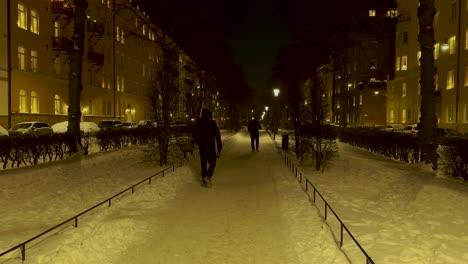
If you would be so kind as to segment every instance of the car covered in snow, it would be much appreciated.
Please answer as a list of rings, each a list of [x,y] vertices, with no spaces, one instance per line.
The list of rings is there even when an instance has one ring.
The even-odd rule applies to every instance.
[[[9,136],[8,130],[7,130],[3,127],[0,125],[0,136]]]
[[[27,122],[24,122],[18,123],[14,126],[8,130],[10,136],[31,136],[48,135],[53,134],[53,130],[47,123],[39,121],[31,121]]]
[[[96,133],[100,130],[97,124],[93,122],[80,122],[80,132],[87,135]],[[68,121],[63,121],[52,125],[52,130],[53,128],[54,133],[66,133],[68,130]]]

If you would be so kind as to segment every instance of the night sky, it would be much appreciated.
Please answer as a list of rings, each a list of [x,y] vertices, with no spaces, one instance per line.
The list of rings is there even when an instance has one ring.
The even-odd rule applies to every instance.
[[[272,68],[275,63],[275,57],[277,53],[283,46],[292,41],[293,37],[288,30],[286,16],[281,7],[271,0],[254,0],[250,2],[242,12],[238,13],[239,17],[231,22],[232,32],[226,33],[226,40],[233,53],[235,62],[239,64],[243,70],[249,85],[257,98],[261,98],[262,90],[267,89],[272,89],[271,84],[271,72]],[[263,103],[261,100],[256,102],[259,104]]]

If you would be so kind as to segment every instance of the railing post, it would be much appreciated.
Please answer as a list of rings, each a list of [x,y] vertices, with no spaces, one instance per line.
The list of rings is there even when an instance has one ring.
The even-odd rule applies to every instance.
[[[75,217],[75,222],[74,225],[76,229],[78,226],[78,217]]]
[[[25,250],[25,244],[22,244],[20,247],[21,255],[22,255],[22,259],[24,262],[26,253]]]
[[[149,184],[153,183],[151,182],[152,178],[153,177],[150,177],[149,180]]]
[[[111,199],[109,199],[108,205],[110,208],[111,204]]]
[[[340,238],[340,249],[343,245],[343,223],[341,223],[341,227]]]
[[[131,187],[132,193],[133,195],[134,192],[134,186]]]
[[[305,188],[306,194],[308,191],[308,185],[309,181],[307,179],[306,182]]]
[[[327,210],[328,206],[327,202],[325,202],[325,220],[327,220]]]
[[[315,204],[316,201],[316,190],[314,186],[313,188],[314,192],[313,193],[313,200]]]

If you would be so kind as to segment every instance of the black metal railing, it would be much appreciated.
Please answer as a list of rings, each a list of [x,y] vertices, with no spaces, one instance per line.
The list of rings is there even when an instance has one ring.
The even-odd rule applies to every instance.
[[[359,248],[364,255],[366,259],[366,264],[375,264],[371,257],[367,253],[352,234],[346,226],[327,201],[318,190],[312,183],[311,181],[304,176],[304,174],[290,158],[286,151],[282,151],[284,159],[288,167],[295,176],[298,181],[301,185],[302,189],[306,192],[310,199],[309,192],[310,189],[309,186],[312,187],[313,191],[312,199],[315,206],[319,209],[316,202],[317,198],[317,193],[324,203],[324,216],[325,222],[328,218],[328,210],[330,210],[333,214],[340,224],[340,239],[339,243],[340,249],[343,245],[344,239],[344,229],[349,236],[350,236],[353,241]],[[305,180],[305,186],[303,185]]]
[[[324,216],[325,222],[328,218],[328,209],[333,213],[336,218],[340,223],[340,238],[339,245],[341,249],[344,241],[344,229],[358,247],[366,258],[366,264],[376,264],[359,243],[333,209],[326,200],[320,193],[316,187],[305,177],[302,171],[290,158],[287,152],[288,151],[280,150],[286,163],[288,167],[295,176],[304,191],[310,198],[309,193],[309,184],[313,189],[313,195],[312,197],[314,204],[320,213],[320,208],[318,208],[316,201],[317,197],[317,193],[325,205],[324,212]],[[273,140],[273,136],[268,132],[276,147],[277,141]],[[303,184],[305,180],[305,187]],[[333,229],[330,230],[333,232]]]
[[[131,190],[131,192],[133,195],[135,187],[147,181],[148,181],[148,185],[152,183],[152,178],[160,175],[164,176],[166,171],[172,169],[173,173],[175,169],[175,165],[166,168],[159,172],[148,177],[118,193],[109,198],[108,198],[92,207],[72,217],[37,235],[1,253],[0,252],[0,257],[18,249],[21,251],[22,260],[24,261],[26,258],[26,245],[48,233],[74,220],[74,228],[78,227],[78,218],[98,207],[102,205],[107,203],[110,208],[113,199]]]
[[[68,52],[71,48],[72,44],[72,41],[64,37],[53,37],[52,40],[52,49],[55,50]]]
[[[104,28],[103,24],[96,21],[87,20],[87,28],[88,32],[94,35],[101,36],[102,36],[104,32]]]
[[[91,50],[89,50],[87,54],[88,62],[92,64],[99,65],[101,65],[101,67],[104,63],[104,55],[93,51]]]
[[[68,18],[72,18],[73,16],[73,7],[66,2],[67,1],[52,0],[51,5],[52,12],[58,14],[62,14],[66,16]]]

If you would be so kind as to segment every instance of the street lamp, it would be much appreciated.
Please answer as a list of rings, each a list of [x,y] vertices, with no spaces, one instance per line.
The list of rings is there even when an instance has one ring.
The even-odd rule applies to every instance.
[[[273,116],[274,114],[273,123],[273,139],[275,139],[278,127],[278,123],[277,125],[278,119],[277,121],[278,117],[277,115],[278,109],[278,104],[276,98],[275,100],[275,104],[274,111]],[[276,88],[274,88],[273,91],[274,97],[277,98],[280,92],[280,89]]]

